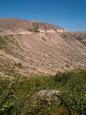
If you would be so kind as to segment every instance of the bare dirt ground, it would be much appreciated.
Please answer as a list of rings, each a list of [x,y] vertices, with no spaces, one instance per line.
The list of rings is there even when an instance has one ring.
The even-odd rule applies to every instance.
[[[0,29],[1,27],[0,36],[7,36],[9,40],[13,41],[14,42],[10,42],[7,47],[7,50],[5,51],[2,49],[0,49],[0,59],[4,59],[9,60],[13,63],[15,63],[15,66],[19,64],[19,66],[15,67],[16,70],[23,74],[29,75],[34,73],[37,74],[43,73],[44,74],[55,74],[59,71],[72,70],[70,69],[85,68],[86,66],[86,34],[82,35],[82,33],[78,33],[68,32],[61,28],[58,28],[47,24],[39,23],[35,23],[37,24],[39,28],[39,32],[28,31],[28,29],[27,28],[32,26],[32,22],[23,21],[14,19],[15,20],[10,19],[12,20],[5,19],[5,21],[4,22],[2,18],[0,21],[4,23],[0,23]],[[9,25],[10,23],[10,27]]]

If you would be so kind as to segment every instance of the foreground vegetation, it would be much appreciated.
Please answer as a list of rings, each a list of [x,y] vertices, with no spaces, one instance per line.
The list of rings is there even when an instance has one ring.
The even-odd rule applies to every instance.
[[[24,77],[20,75],[12,73],[8,75],[0,75],[0,115],[85,115],[86,113],[86,71],[84,70],[79,70],[77,71],[68,72],[62,73],[58,73],[57,75],[53,76],[39,76],[35,75],[29,78]],[[55,94],[50,97],[49,98],[47,94],[41,95],[39,94],[37,97],[37,93],[44,90],[53,92],[53,90],[61,92],[60,93],[59,95],[55,95]]]

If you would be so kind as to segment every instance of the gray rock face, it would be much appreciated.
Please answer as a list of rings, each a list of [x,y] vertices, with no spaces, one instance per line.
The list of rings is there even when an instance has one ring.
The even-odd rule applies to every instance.
[[[38,92],[38,93],[33,96],[34,97],[41,97],[46,95],[46,96],[50,98],[56,95],[60,95],[60,92],[57,90],[42,90]]]
[[[42,90],[40,91],[34,95],[32,97],[33,101],[36,100],[43,98],[49,102],[52,100],[54,99],[52,98],[57,99],[59,98],[62,99],[62,97],[61,92],[60,92],[57,90]]]

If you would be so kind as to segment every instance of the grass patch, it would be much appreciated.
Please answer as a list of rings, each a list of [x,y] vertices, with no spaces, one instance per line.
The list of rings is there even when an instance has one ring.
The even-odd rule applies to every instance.
[[[7,49],[9,44],[12,43],[14,43],[14,40],[11,39],[10,36],[6,36],[8,35],[4,36],[0,36],[0,49],[5,49],[6,50]]]
[[[0,36],[0,49],[2,49],[6,48],[7,42],[5,38]]]
[[[11,79],[5,78],[3,79],[1,75],[0,78],[0,115],[85,115],[86,113],[86,70],[77,70],[79,71],[74,71],[70,72],[60,73],[54,76],[36,76],[36,75],[30,78],[27,78],[20,75],[14,76],[16,78],[13,80],[9,80]],[[50,101],[48,100],[47,99],[47,95],[45,95],[33,100],[32,96],[36,94],[40,91],[45,89],[46,90],[58,90],[61,92],[61,96],[59,97],[58,98],[55,94]],[[10,78],[10,75],[9,76]]]

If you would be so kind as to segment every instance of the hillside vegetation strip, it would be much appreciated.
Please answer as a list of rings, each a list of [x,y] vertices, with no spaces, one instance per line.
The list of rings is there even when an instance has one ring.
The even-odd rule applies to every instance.
[[[7,41],[4,37],[0,36],[0,49],[2,49],[6,48],[7,42]]]

